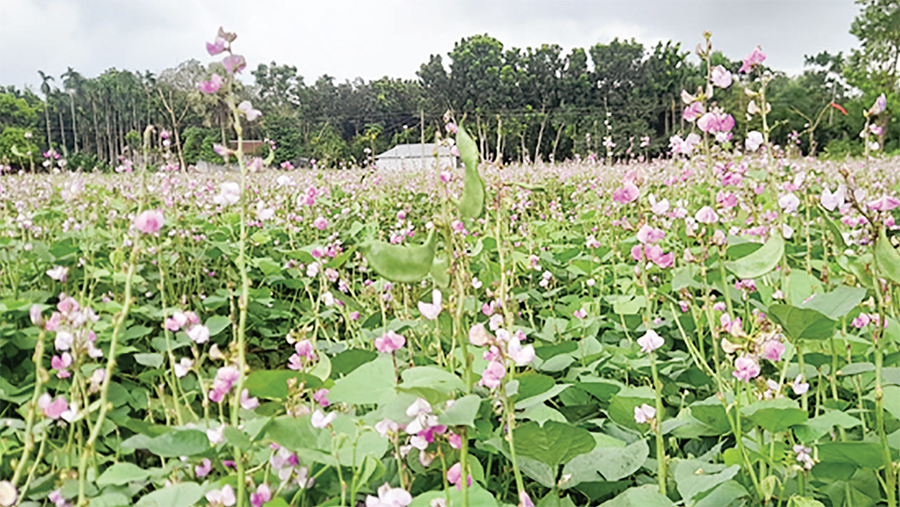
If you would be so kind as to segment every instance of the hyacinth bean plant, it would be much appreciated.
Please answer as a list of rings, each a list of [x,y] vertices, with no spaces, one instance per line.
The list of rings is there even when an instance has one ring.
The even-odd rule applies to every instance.
[[[460,156],[464,166],[414,170],[277,171],[243,153],[243,127],[262,118],[250,101],[236,103],[233,84],[247,62],[232,50],[237,35],[221,30],[206,51],[218,59],[198,88],[229,107],[236,144],[215,149],[239,174],[151,169],[151,139],[169,134],[147,127],[143,155],[114,176],[65,172],[4,176],[0,186],[0,506],[446,506],[898,506],[898,454],[900,450],[900,257],[897,251],[900,161],[874,156],[839,163],[796,158],[770,143],[763,49],[753,49],[737,73],[710,64],[710,34],[697,50],[708,69],[706,87],[682,92],[687,131],[670,138],[672,159],[614,165],[610,143],[606,160],[502,168],[482,160],[463,119],[449,113],[438,141]],[[715,93],[735,85],[751,98],[746,111],[728,113]],[[879,133],[868,125],[887,109],[882,95],[866,113],[866,136]]]

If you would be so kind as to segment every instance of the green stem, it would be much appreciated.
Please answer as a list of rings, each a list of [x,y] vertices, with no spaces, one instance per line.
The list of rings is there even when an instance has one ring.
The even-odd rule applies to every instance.
[[[43,384],[43,377],[46,373],[43,368],[45,330],[42,325],[40,330],[33,358],[33,362],[35,366],[35,384],[31,402],[28,407],[28,411],[26,417],[26,426],[24,436],[24,450],[15,470],[12,480],[14,488],[17,484],[26,467],[27,462],[34,445],[33,429],[38,402]]]

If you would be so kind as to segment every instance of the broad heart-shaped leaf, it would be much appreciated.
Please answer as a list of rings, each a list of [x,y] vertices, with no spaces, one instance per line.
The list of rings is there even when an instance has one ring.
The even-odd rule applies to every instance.
[[[825,505],[820,501],[803,496],[798,495],[794,495],[789,498],[788,507],[825,507]]]
[[[900,254],[892,245],[886,235],[884,226],[882,227],[874,247],[874,257],[876,266],[880,275],[882,275],[900,285]]]
[[[190,507],[196,504],[203,496],[203,491],[200,485],[192,482],[187,482],[183,483],[178,483],[162,488],[142,497],[135,506],[137,507]]]
[[[125,462],[116,463],[109,467],[98,477],[96,482],[100,487],[113,484],[118,485],[122,485],[129,482],[145,480],[151,476],[151,472],[131,463]]]
[[[393,391],[395,383],[393,363],[389,354],[381,354],[378,358],[359,367],[345,377],[336,381],[328,396],[329,401],[333,403],[366,404],[376,404]]]
[[[646,386],[636,388],[630,387],[623,387],[611,400],[607,412],[610,419],[619,424],[635,430],[640,428],[634,419],[634,409],[644,404],[654,406],[654,395],[651,389]],[[648,427],[644,424],[644,428]]]
[[[518,427],[513,432],[516,454],[532,458],[548,465],[555,469],[558,465],[567,463],[576,456],[590,452],[596,444],[592,434],[586,430],[569,424],[552,421],[547,421],[543,427],[532,421]]]
[[[210,446],[208,436],[202,431],[194,429],[185,429],[165,433],[154,438],[148,441],[146,447],[148,451],[163,457],[169,457],[190,456],[202,453],[209,449]]]
[[[806,422],[808,418],[807,412],[800,409],[796,401],[786,398],[773,399],[757,401],[741,409],[741,414],[749,419],[755,424],[772,433],[777,433],[786,431],[792,426]]]
[[[600,505],[600,507],[675,507],[675,504],[664,495],[659,492],[658,486],[652,485],[645,485],[643,486],[630,488],[614,498]]]
[[[289,393],[288,384],[288,379],[297,379],[298,384],[302,382],[306,388],[315,389],[322,387],[322,381],[317,377],[296,371],[290,370],[258,370],[251,373],[245,381],[244,387],[248,389],[251,396],[256,396],[275,399],[282,399],[287,397]]]
[[[737,503],[736,500],[746,497],[749,495],[745,487],[735,480],[728,480],[715,488],[705,496],[701,495],[699,500],[695,503],[687,505],[691,507],[712,507],[735,506],[743,505],[743,503]]]
[[[704,400],[695,402],[690,405],[691,415],[697,420],[718,431],[723,435],[731,432],[732,429],[724,407],[721,401],[715,394]]]
[[[462,425],[474,427],[474,421],[481,403],[481,397],[471,394],[456,400],[452,406],[444,410],[438,417],[439,423],[449,426],[458,426]]]
[[[777,304],[769,307],[769,315],[775,319],[782,327],[787,335],[794,340],[806,339],[821,340],[830,338],[834,332],[835,321],[816,310],[783,304]]]
[[[728,467],[723,465],[713,464],[697,460],[678,460],[674,467],[675,480],[678,490],[685,502],[689,502],[702,493],[706,492],[731,479],[740,471],[740,466],[736,465]]]
[[[860,420],[844,412],[837,410],[826,410],[825,413],[819,416],[813,418],[794,428],[794,433],[800,442],[805,443],[810,443],[830,433],[835,425],[842,428],[852,428],[861,424]],[[885,386],[888,387],[896,387],[894,386]]]
[[[571,478],[561,487],[566,488],[574,487],[584,482],[597,482],[602,478],[608,481],[615,481],[630,476],[643,465],[649,455],[649,448],[646,441],[642,439],[626,446],[625,442],[603,434],[593,434],[597,445],[591,452],[575,457],[564,466],[563,475]]]
[[[845,463],[876,470],[882,468],[884,463],[881,448],[879,444],[872,442],[863,442],[856,441],[852,442],[828,442],[817,445],[818,458],[821,463]]]
[[[414,367],[403,371],[401,377],[403,381],[400,387],[403,388],[426,387],[435,389],[446,393],[457,390],[461,390],[465,387],[462,379],[444,369],[433,366],[424,366],[420,367]]]
[[[784,240],[780,234],[773,234],[767,242],[762,247],[751,253],[735,261],[725,262],[726,268],[740,278],[747,279],[757,278],[771,271],[780,262],[784,252]]]
[[[485,185],[478,171],[478,165],[480,157],[476,143],[468,134],[463,126],[459,124],[456,140],[457,145],[460,152],[460,156],[465,166],[464,187],[458,206],[459,212],[464,218],[471,219],[478,218],[483,212],[485,200]]]
[[[449,495],[450,501],[447,505],[460,506],[464,505],[462,491],[455,488],[451,487],[446,494],[442,491],[430,491],[415,497],[408,507],[428,507],[435,505],[434,501],[439,499],[441,500],[445,499],[445,495]],[[469,505],[483,507],[495,507],[498,505],[496,500],[492,494],[481,487],[477,483],[473,483],[469,488],[468,492],[469,496]]]
[[[800,308],[816,310],[830,318],[836,320],[845,316],[865,298],[867,291],[863,288],[840,285],[836,290],[821,295],[817,295],[811,299],[806,303],[802,304]]]
[[[330,442],[330,434],[312,427],[309,417],[299,417],[283,416],[274,419],[267,427],[265,437],[294,452],[304,449],[310,449],[327,453],[331,453]]]

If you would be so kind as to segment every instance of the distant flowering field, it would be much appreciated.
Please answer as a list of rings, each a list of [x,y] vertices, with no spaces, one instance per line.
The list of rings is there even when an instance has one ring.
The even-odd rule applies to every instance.
[[[684,116],[693,129],[671,139],[672,159],[614,165],[599,160],[503,167],[482,160],[463,119],[448,114],[443,142],[458,152],[464,167],[422,171],[359,169],[340,171],[273,170],[243,156],[240,126],[262,114],[249,103],[228,104],[236,122],[237,148],[217,147],[241,168],[240,174],[151,170],[140,156],[118,175],[69,173],[49,155],[51,173],[4,175],[0,188],[0,505],[111,506],[582,506],[896,506],[900,423],[900,226],[900,160],[874,156],[840,162],[798,158],[769,143],[767,127],[733,145],[734,118],[715,104],[714,91],[744,79],[758,115],[766,115],[765,76],[754,80],[712,67],[706,89],[683,92]],[[231,51],[236,35],[222,31],[206,50],[221,60],[221,71],[200,85],[207,94],[229,88],[246,62]],[[743,62],[748,72],[766,58],[758,47]],[[881,98],[866,113],[867,120],[885,112]],[[162,133],[147,129],[144,142]]]

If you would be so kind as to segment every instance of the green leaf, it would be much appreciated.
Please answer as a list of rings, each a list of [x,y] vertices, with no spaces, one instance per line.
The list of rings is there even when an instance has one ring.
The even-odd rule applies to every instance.
[[[421,367],[413,367],[402,372],[401,377],[403,381],[400,387],[406,389],[420,387],[426,387],[435,389],[446,393],[452,391],[461,390],[465,387],[463,381],[457,376],[444,369],[432,366],[425,366]]]
[[[449,287],[450,283],[449,269],[450,265],[449,259],[446,254],[436,254],[432,265],[431,272],[432,277],[438,286],[445,289]]]
[[[693,504],[691,507],[739,507],[746,504],[742,502],[738,503],[737,500],[749,496],[749,494],[744,486],[734,480],[729,480],[718,486],[705,496],[702,496],[700,500]]]
[[[331,359],[332,371],[332,376],[341,375],[347,375],[363,364],[367,363],[377,358],[378,353],[370,350],[358,349],[348,349],[338,354]]]
[[[216,315],[211,317],[206,321],[205,325],[209,329],[209,333],[211,337],[217,335],[227,328],[231,326],[232,322],[228,317]]]
[[[460,156],[465,166],[464,187],[458,206],[460,214],[467,219],[478,218],[483,213],[485,200],[485,185],[478,172],[479,154],[477,146],[473,139],[469,136],[464,127],[460,124],[457,131],[456,141]]]
[[[232,426],[226,426],[223,431],[223,435],[227,443],[244,451],[249,450],[252,445],[248,436],[241,430]]]
[[[630,488],[613,499],[603,503],[599,507],[675,507],[675,504],[664,495],[659,492],[658,486],[652,485],[645,485],[643,486]]]
[[[624,442],[607,435],[593,434],[596,442],[596,447],[588,453],[575,457],[564,466],[563,475],[571,475],[570,480],[563,486],[567,488],[574,487],[583,482],[595,482],[600,480],[601,476],[608,481],[615,481],[630,476],[642,466],[649,455],[649,448],[646,441],[642,439],[626,446]]]
[[[725,262],[726,268],[738,277],[744,279],[750,279],[759,277],[771,271],[781,260],[784,253],[784,240],[780,234],[773,234],[767,242],[762,247],[751,253],[735,261],[731,261]]]
[[[445,499],[445,495],[449,495],[450,499],[448,506],[460,506],[464,505],[462,492],[451,486],[446,494],[442,491],[430,491],[415,497],[408,507],[429,507],[436,504],[431,502],[440,499]],[[476,507],[497,507],[497,502],[493,495],[475,483],[468,488],[469,498],[469,505]]]
[[[900,254],[892,245],[886,235],[885,228],[881,227],[879,231],[879,235],[876,241],[874,249],[874,259],[880,275],[884,275],[895,283],[900,284]]]
[[[873,442],[828,442],[817,445],[818,457],[821,463],[842,463],[853,464],[859,467],[875,469],[879,469],[883,467],[884,463],[880,445]]]
[[[716,395],[714,395],[706,399],[690,405],[691,414],[694,418],[719,432],[721,434],[726,434],[731,433],[731,427],[723,405]]]
[[[825,505],[817,500],[801,496],[795,495],[790,497],[790,499],[788,503],[788,507],[825,507]]]
[[[634,409],[644,404],[654,405],[654,396],[649,387],[644,386],[638,388],[624,387],[613,397],[607,410],[610,419],[623,426],[633,429],[638,429],[639,427],[634,419]],[[642,427],[647,428],[647,424]]]
[[[698,460],[678,460],[674,468],[675,481],[682,498],[687,502],[694,500],[699,495],[706,492],[735,477],[740,472],[740,466],[736,465],[728,467],[709,463]]]
[[[456,400],[450,408],[444,410],[438,417],[439,423],[448,426],[462,426],[462,425],[474,427],[474,421],[481,404],[481,397],[471,394]]]
[[[622,385],[615,382],[597,378],[599,379],[592,379],[579,382],[576,382],[575,386],[587,392],[602,401],[607,402],[622,389]]]
[[[565,464],[576,456],[590,452],[596,445],[593,436],[587,430],[569,424],[552,421],[547,421],[543,427],[534,422],[525,423],[514,430],[513,434],[517,455],[533,458],[554,468],[561,464]]]
[[[124,462],[116,463],[109,467],[97,478],[96,482],[98,486],[103,486],[116,484],[119,485],[134,481],[142,481],[147,479],[151,476],[150,472],[139,467],[131,463]]]
[[[361,366],[345,377],[336,381],[328,396],[329,401],[333,403],[343,403],[363,405],[368,404],[376,404],[393,392],[395,383],[393,362],[389,354],[382,354],[377,359]]]
[[[847,429],[860,425],[862,421],[844,412],[836,410],[827,410],[824,414],[809,420],[805,423],[794,428],[794,432],[797,438],[802,442],[807,443],[812,442],[831,432],[832,428],[836,426]]]
[[[283,416],[274,419],[266,428],[265,436],[282,446],[294,452],[306,449],[310,449],[331,454],[330,434],[313,428],[309,417],[301,417]]]
[[[154,368],[158,368],[162,365],[164,360],[162,355],[157,353],[137,353],[133,355],[134,360],[139,364],[150,367]]]
[[[317,389],[322,387],[322,381],[317,377],[297,371],[289,370],[256,370],[249,375],[244,383],[244,387],[248,389],[251,396],[255,396],[274,399],[281,399],[285,398],[289,395],[288,382],[289,379],[297,379],[298,385],[302,382],[306,388],[313,389]]]
[[[845,316],[865,298],[867,291],[863,288],[841,285],[835,290],[822,295],[817,295],[806,303],[801,305],[801,308],[816,310],[830,318],[836,320]]]
[[[769,315],[775,319],[782,327],[787,335],[794,340],[807,339],[819,340],[833,337],[835,321],[816,310],[804,308],[783,304],[777,304],[769,307]]]
[[[192,482],[178,483],[162,488],[142,497],[135,506],[137,507],[191,507],[203,497],[203,491],[200,485]]]
[[[162,457],[168,457],[191,456],[202,453],[208,450],[210,446],[208,437],[203,431],[192,429],[178,430],[163,434],[152,439],[147,442],[147,450]]]
[[[749,418],[753,423],[772,433],[777,433],[786,431],[792,426],[806,422],[808,418],[807,412],[800,409],[796,401],[786,398],[757,401],[741,409],[742,415]]]

